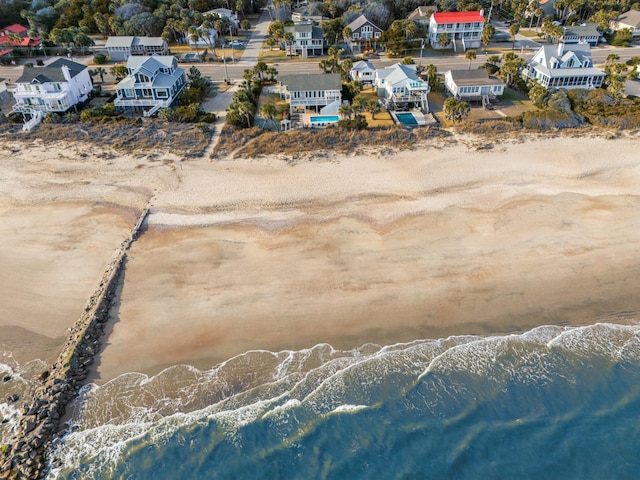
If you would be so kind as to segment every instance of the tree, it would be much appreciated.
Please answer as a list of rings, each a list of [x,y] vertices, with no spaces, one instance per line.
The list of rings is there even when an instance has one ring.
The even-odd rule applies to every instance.
[[[620,56],[614,53],[612,53],[607,56],[606,61],[607,64],[612,63],[614,63],[620,59]]]
[[[287,51],[287,53],[291,58],[293,55],[293,46],[294,36],[292,32],[287,32],[284,34],[284,38]]]
[[[495,27],[489,23],[485,23],[481,36],[481,42],[484,46],[485,50],[485,54],[488,45],[491,41],[495,32]]]
[[[274,118],[277,113],[277,108],[273,103],[265,102],[261,107],[260,111],[261,115],[265,117],[267,120],[263,126],[265,126],[270,122],[274,122]]]
[[[104,83],[104,76],[107,72],[106,71],[103,67],[97,67],[94,71],[94,73],[100,76],[100,79],[101,83]]]
[[[402,63],[405,65],[411,65],[415,64],[413,57],[409,56],[408,56],[404,58]]]
[[[437,38],[437,43],[443,47],[443,48],[447,48],[452,43],[451,40],[450,35],[446,32],[442,32],[444,33],[439,34]]]
[[[520,27],[519,23],[514,23],[509,27],[509,31],[512,36],[512,41],[513,41],[512,45],[512,49],[516,48],[515,47],[516,36],[519,31]]]
[[[550,94],[549,90],[535,80],[534,83],[529,90],[528,94],[530,99],[536,107],[541,108],[545,106]]]
[[[434,64],[430,64],[425,67],[424,73],[426,73],[427,81],[430,87],[431,91],[437,91],[440,87],[442,82],[441,78],[437,75],[437,68]]]
[[[470,70],[472,61],[476,59],[477,58],[476,51],[472,49],[465,51],[465,59],[469,60],[468,70]]]
[[[338,111],[340,115],[344,118],[348,120],[351,120],[353,113],[353,109],[351,105],[346,105],[344,104],[340,106]]]
[[[633,40],[633,35],[631,29],[623,29],[617,31],[614,36],[612,43],[612,45],[617,46],[629,47]]]
[[[445,116],[448,120],[455,122],[459,122],[463,120],[469,114],[470,110],[470,106],[466,102],[457,100],[455,97],[448,97],[443,104]]]
[[[375,114],[380,112],[381,108],[377,100],[370,100],[366,103],[365,108],[365,110],[371,114],[372,118],[372,120],[375,119]]]
[[[526,65],[526,61],[513,52],[507,52],[502,55],[501,65],[499,75],[505,82],[507,86],[514,86],[520,74],[522,68]]]
[[[115,81],[116,83],[120,81],[126,77],[128,72],[127,73],[127,69],[125,65],[115,65],[110,68],[110,73],[115,77]]]

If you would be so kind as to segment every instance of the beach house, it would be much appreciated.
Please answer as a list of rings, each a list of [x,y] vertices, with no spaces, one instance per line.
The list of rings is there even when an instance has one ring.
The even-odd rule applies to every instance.
[[[111,61],[127,61],[130,56],[161,55],[169,55],[169,50],[167,41],[160,37],[115,36],[107,38],[105,46]]]
[[[483,105],[487,106],[494,100],[501,96],[504,92],[505,85],[503,81],[496,77],[491,75],[484,69],[479,69],[473,70],[465,69],[463,70],[450,70],[445,73],[444,79],[444,84],[448,94],[461,100],[466,101],[482,101]]]
[[[375,68],[370,62],[361,60],[354,63],[349,71],[349,75],[351,80],[360,82],[364,85],[372,85],[374,81],[375,73]]]
[[[431,15],[429,22],[429,42],[434,49],[439,49],[452,48],[456,52],[463,52],[469,49],[479,48],[481,44],[481,37],[485,20],[483,15],[483,11],[467,11],[465,12],[436,12]],[[447,34],[444,38],[448,38],[449,43],[443,42],[443,35]]]
[[[407,18],[414,21],[422,24],[428,26],[430,19],[432,14],[438,11],[438,7],[435,5],[424,5],[417,7],[409,14]]]
[[[386,108],[391,109],[419,108],[424,111],[428,111],[427,95],[430,90],[429,84],[418,76],[415,65],[407,65],[398,63],[390,67],[375,70],[374,83],[378,96],[384,100]]]
[[[178,66],[176,58],[172,56],[130,56],[126,64],[128,76],[116,85],[116,98],[113,103],[118,109],[134,111],[141,110],[144,116],[150,116],[154,114],[161,108],[171,107],[187,83],[184,69]]]
[[[64,58],[59,58],[46,66],[38,67],[24,68],[22,75],[16,80],[13,95],[16,102],[12,111],[32,116],[38,113],[63,113],[75,106],[88,100],[93,88],[92,82],[87,66]]]
[[[590,89],[601,87],[606,74],[593,66],[590,48],[589,44],[579,44],[567,45],[560,43],[556,45],[542,45],[522,71],[522,75],[525,80],[535,80],[543,86],[551,89],[556,88],[575,89],[579,88]]]

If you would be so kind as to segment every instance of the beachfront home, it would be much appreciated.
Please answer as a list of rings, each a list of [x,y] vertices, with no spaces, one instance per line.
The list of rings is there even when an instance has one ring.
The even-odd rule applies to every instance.
[[[352,66],[349,72],[350,77],[352,81],[357,81],[365,85],[372,85],[374,81],[375,75],[375,69],[371,63],[367,61],[356,61]]]
[[[117,98],[113,101],[117,109],[135,111],[140,108],[145,116],[150,116],[154,114],[161,108],[166,108],[171,106],[185,86],[187,82],[184,69],[178,66],[176,58],[172,56],[130,56],[126,64],[128,76],[116,85]]]
[[[588,23],[580,25],[564,27],[564,32],[559,41],[565,44],[587,43],[592,46],[597,46],[601,35],[597,29],[597,25],[594,23]]]
[[[46,66],[38,67],[24,68],[23,73],[15,82],[16,87],[12,94],[16,102],[12,111],[32,116],[38,112],[43,113],[53,112],[63,113],[75,106],[88,100],[93,88],[91,79],[87,66],[64,58],[59,58]]]
[[[367,19],[363,14],[362,14],[344,28],[352,33],[346,40],[348,48],[352,52],[360,52],[377,49],[377,44],[382,34],[382,29]]]
[[[445,73],[445,87],[449,95],[453,96],[460,100],[467,101],[482,101],[484,106],[488,106],[490,102],[501,96],[504,92],[505,85],[503,81],[496,77],[489,75],[485,69],[479,69],[473,70],[465,69],[463,70],[450,70]]]
[[[483,11],[468,11],[464,12],[436,12],[431,15],[429,25],[429,41],[433,49],[453,48],[455,52],[463,52],[469,49],[479,48],[481,43],[481,37],[485,20],[483,15]],[[447,34],[450,43],[442,43],[442,33]]]
[[[605,74],[593,66],[590,48],[589,44],[579,44],[567,45],[560,43],[556,45],[544,45],[536,52],[523,70],[522,75],[525,80],[531,79],[535,80],[543,86],[551,89],[555,88],[576,89],[580,88],[591,89],[601,87],[604,81]]]
[[[304,59],[310,55],[315,56],[323,54],[324,40],[324,34],[323,29],[319,26],[314,25],[313,21],[301,21],[285,27],[285,32],[293,34],[293,42],[286,45],[287,55],[301,55]]]
[[[127,61],[130,56],[165,55],[169,55],[169,50],[167,41],[160,37],[147,37],[125,36],[116,36],[108,38],[105,46],[111,61]]]
[[[640,35],[640,11],[636,10],[631,10],[627,12],[620,15],[615,19],[610,21],[609,26],[613,31],[617,31],[625,29],[631,29],[632,35],[636,40]]]
[[[282,98],[290,102],[290,112],[292,115],[296,113],[303,113],[308,109],[312,109],[316,112],[322,113],[337,112],[342,102],[341,90],[342,86],[341,78],[340,74],[308,74],[299,74],[283,75],[278,78],[280,83],[279,90]]]
[[[407,65],[398,63],[393,66],[375,70],[374,83],[378,96],[384,99],[386,108],[394,110],[408,108],[421,108],[424,112],[428,111],[427,95],[430,90],[429,83],[417,76],[416,65]]]

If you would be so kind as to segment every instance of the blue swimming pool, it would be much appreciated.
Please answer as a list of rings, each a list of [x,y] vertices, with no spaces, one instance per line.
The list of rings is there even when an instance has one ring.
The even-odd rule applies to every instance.
[[[396,112],[395,114],[398,121],[403,124],[406,125],[418,125],[418,123],[412,113],[404,112]]]
[[[311,115],[310,120],[312,124],[327,123],[334,123],[339,121],[340,117],[337,115],[328,115],[326,116],[312,116]]]

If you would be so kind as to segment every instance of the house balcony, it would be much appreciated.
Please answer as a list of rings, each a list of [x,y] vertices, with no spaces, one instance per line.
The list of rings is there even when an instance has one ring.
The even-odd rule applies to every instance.
[[[171,97],[167,99],[162,100],[151,98],[139,98],[135,99],[121,98],[119,97],[114,100],[114,105],[117,107],[155,107],[160,104],[160,108],[168,108],[176,97]]]
[[[54,101],[61,101],[67,98],[70,92],[66,90],[51,92],[39,92],[20,90],[16,90],[12,93],[17,102],[23,101],[23,102],[27,99],[40,99],[45,102]]]
[[[341,101],[341,95],[334,96],[330,96],[311,98],[290,99],[290,103],[291,107],[307,107],[324,106],[334,102],[335,101]]]

